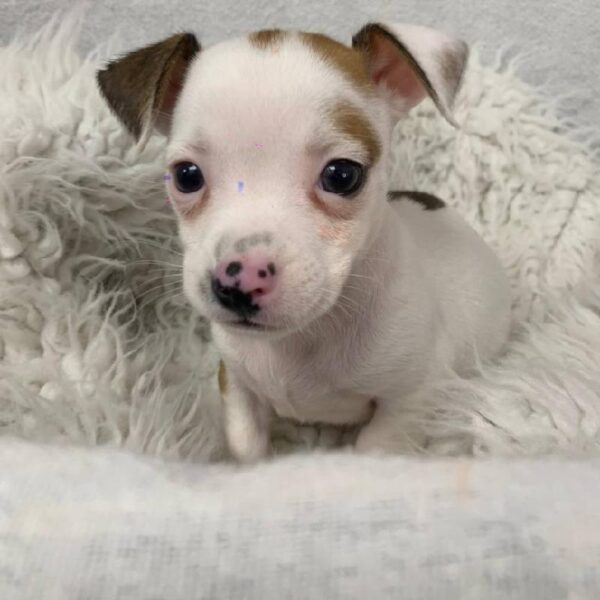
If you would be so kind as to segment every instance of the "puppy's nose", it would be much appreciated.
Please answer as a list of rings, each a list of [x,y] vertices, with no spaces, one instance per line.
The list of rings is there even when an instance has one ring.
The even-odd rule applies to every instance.
[[[274,261],[261,249],[252,249],[242,255],[232,256],[218,263],[212,278],[212,290],[215,297],[221,305],[245,318],[251,317],[268,304],[278,283],[278,269]]]

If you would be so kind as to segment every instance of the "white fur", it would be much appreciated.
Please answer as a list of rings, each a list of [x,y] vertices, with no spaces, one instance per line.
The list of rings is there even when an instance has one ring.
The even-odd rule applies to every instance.
[[[137,452],[194,460],[210,460],[220,455],[221,422],[215,372],[218,359],[201,323],[180,293],[178,241],[171,208],[165,205],[162,179],[164,139],[156,135],[141,155],[98,94],[93,75],[104,59],[132,48],[124,39],[84,60],[75,52],[79,29],[72,19],[59,19],[32,40],[13,42],[0,50],[4,76],[0,81],[0,402],[2,435],[15,434],[38,442],[122,446]],[[600,264],[595,256],[600,236],[600,170],[596,156],[571,140],[554,115],[555,97],[550,100],[518,79],[515,61],[505,68],[482,66],[474,55],[457,110],[457,120],[465,124],[461,132],[442,124],[430,103],[424,103],[396,129],[391,146],[394,185],[429,191],[444,197],[495,249],[510,277],[517,328],[504,356],[469,379],[441,380],[426,400],[406,402],[401,428],[414,438],[413,430],[426,430],[427,442],[416,447],[432,455],[467,453],[487,456],[597,451],[600,443],[600,366],[597,353],[600,336]],[[277,449],[337,445],[342,438],[336,428],[291,425],[274,421]],[[127,323],[116,315],[129,315]]]
[[[243,461],[264,457],[268,447],[270,415],[338,425],[366,424],[356,444],[361,449],[383,448],[399,452],[407,444],[398,438],[404,400],[427,395],[430,385],[453,372],[462,373],[497,354],[507,340],[510,321],[510,291],[501,265],[481,239],[450,207],[430,212],[408,199],[387,203],[389,184],[387,169],[392,107],[387,104],[388,91],[375,96],[360,91],[295,37],[286,38],[276,51],[255,48],[246,38],[223,43],[197,55],[190,68],[174,114],[167,159],[171,166],[183,160],[200,164],[207,184],[196,194],[181,194],[172,183],[167,186],[174,205],[183,213],[193,204],[207,204],[196,219],[179,219],[184,249],[184,288],[189,299],[212,323],[213,336],[225,362],[230,382],[225,396],[226,430],[232,452]],[[268,250],[281,274],[277,299],[253,319],[275,331],[245,332],[231,324],[236,317],[214,301],[208,280],[224,250],[243,237],[266,232],[274,239]],[[366,164],[365,150],[355,141],[335,134],[322,107],[339,99],[360,106],[381,139],[382,156],[370,169],[365,187],[351,201],[321,191],[315,183],[323,167],[333,158],[350,158]],[[313,191],[329,204],[351,203],[356,211],[345,222],[316,210],[307,197]],[[432,33],[416,43],[420,54],[428,58],[451,44]],[[323,227],[342,226],[347,229],[333,239],[319,234]],[[234,183],[244,180],[244,192],[239,194]],[[326,148],[314,154],[309,150],[320,144]],[[431,81],[443,86],[440,76]]]

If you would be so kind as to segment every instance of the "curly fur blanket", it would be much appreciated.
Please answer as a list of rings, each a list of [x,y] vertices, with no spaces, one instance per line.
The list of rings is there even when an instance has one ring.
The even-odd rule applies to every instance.
[[[101,100],[93,76],[98,65],[123,47],[114,39],[85,59],[76,52],[79,19],[77,15],[51,23],[31,38],[15,40],[0,52],[0,431],[37,441],[119,446],[145,453],[194,460],[215,460],[224,455],[214,374],[217,360],[206,324],[191,312],[181,292],[180,257],[174,219],[162,193],[162,138],[154,136],[144,149],[136,147]],[[417,425],[428,433],[426,446],[417,449],[432,454],[534,454],[548,452],[588,453],[600,447],[600,162],[590,148],[574,140],[556,115],[555,105],[518,79],[516,65],[483,67],[474,55],[458,107],[459,132],[443,124],[429,104],[401,123],[395,134],[394,176],[403,186],[439,194],[455,206],[497,251],[510,276],[514,295],[514,330],[507,353],[494,365],[484,367],[472,378],[442,382],[425,404],[406,406],[406,429]],[[306,427],[280,423],[280,449],[339,445],[345,433],[326,427]]]

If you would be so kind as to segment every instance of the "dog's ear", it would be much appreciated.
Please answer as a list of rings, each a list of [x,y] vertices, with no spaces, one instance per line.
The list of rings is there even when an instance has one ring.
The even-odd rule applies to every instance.
[[[138,142],[142,136],[149,133],[153,127],[164,133],[168,132],[172,114],[188,68],[191,61],[201,48],[194,34],[188,33],[181,33],[132,52],[111,62],[102,70],[98,71],[97,76],[98,85],[112,110]]]
[[[468,47],[464,42],[450,37],[441,32],[421,26],[406,24],[387,24],[369,23],[353,36],[352,47],[365,55],[369,74],[375,84],[385,86],[391,93],[392,104],[400,114],[407,111],[423,100],[426,96],[430,96],[442,114],[451,124],[456,125],[452,115],[453,104],[461,83],[468,56]]]

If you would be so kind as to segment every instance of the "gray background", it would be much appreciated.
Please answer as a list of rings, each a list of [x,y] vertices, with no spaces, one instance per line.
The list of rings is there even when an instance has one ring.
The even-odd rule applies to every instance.
[[[87,49],[119,29],[126,35],[127,47],[132,48],[182,29],[194,31],[205,45],[242,32],[273,25],[321,31],[347,41],[355,30],[368,20],[400,20],[436,26],[458,34],[469,42],[480,42],[485,62],[490,62],[499,48],[509,48],[512,54],[527,55],[527,60],[519,71],[527,81],[537,84],[546,83],[550,93],[576,93],[578,97],[562,104],[579,125],[589,126],[596,130],[600,121],[600,0],[512,0],[363,0],[328,2],[313,0],[256,0],[249,2],[238,0],[102,0],[88,3],[89,11],[84,31],[83,49]],[[54,11],[81,4],[72,0],[0,0],[0,41],[6,43],[17,29],[33,30],[46,21]]]

